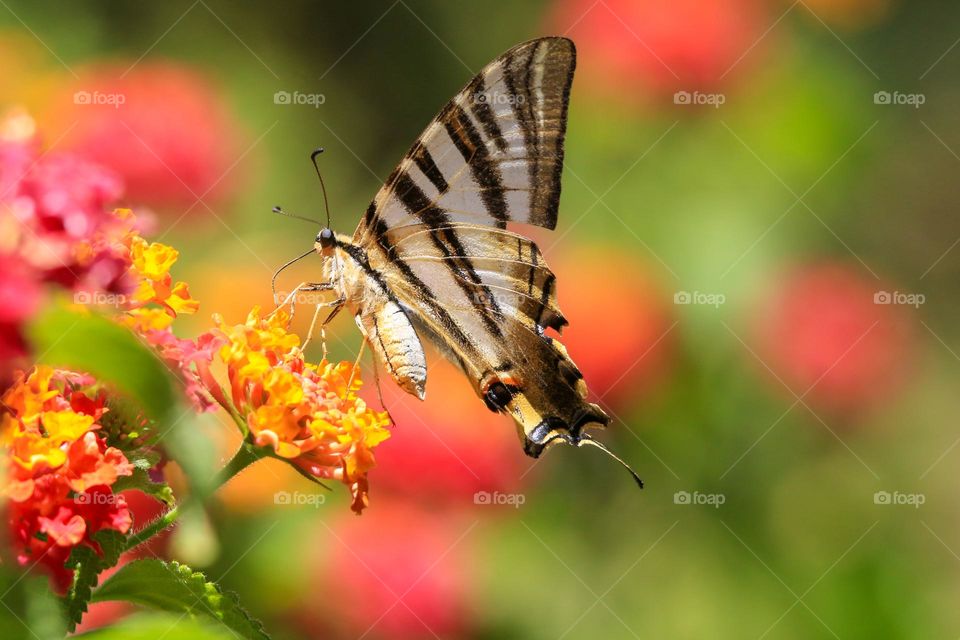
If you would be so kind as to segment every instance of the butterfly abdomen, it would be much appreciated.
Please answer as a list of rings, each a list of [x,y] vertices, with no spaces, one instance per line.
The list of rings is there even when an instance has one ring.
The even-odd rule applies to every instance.
[[[426,361],[421,342],[406,312],[382,284],[380,274],[370,268],[361,252],[350,252],[357,248],[347,245],[341,254],[343,297],[348,300],[358,326],[379,360],[385,367],[390,375],[401,388],[422,400],[425,396],[426,373]]]

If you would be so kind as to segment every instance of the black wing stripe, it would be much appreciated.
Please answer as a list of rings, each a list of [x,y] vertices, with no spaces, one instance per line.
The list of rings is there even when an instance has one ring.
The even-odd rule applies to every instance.
[[[529,87],[525,87],[525,90],[521,93],[518,88],[514,72],[517,59],[516,54],[505,59],[502,72],[505,83],[511,96],[518,98],[511,100],[510,104],[514,117],[518,123],[524,139],[525,150],[528,157],[536,158],[536,145],[533,135],[533,127],[532,122],[528,117],[528,112],[524,107],[529,101]],[[536,185],[535,179],[536,163],[532,162],[528,164],[528,172],[531,185]],[[519,100],[520,95],[524,96],[524,100]],[[527,66],[525,61],[521,66]],[[531,51],[529,61],[533,55]]]
[[[430,181],[441,196],[449,190],[449,185],[446,180],[443,173],[434,160],[431,154],[422,141],[417,141],[414,147],[411,151],[410,156],[420,170]]]
[[[495,161],[491,159],[489,151],[479,133],[463,109],[454,103],[444,122],[449,137],[470,167],[472,174],[480,189],[480,195],[489,215],[495,219],[497,228],[505,228],[509,216],[500,172]]]
[[[397,175],[394,187],[396,196],[409,213],[418,217],[431,229],[430,237],[433,243],[443,255],[451,260],[450,267],[461,274],[466,281],[455,278],[462,291],[473,303],[478,310],[487,328],[496,336],[502,336],[502,330],[499,323],[503,317],[503,312],[487,286],[483,283],[470,259],[466,257],[467,253],[455,230],[448,226],[449,220],[445,212],[434,204],[405,172],[401,172]],[[389,246],[385,246],[387,253],[395,264],[399,262]],[[481,297],[470,284],[481,287],[483,293]]]
[[[475,80],[473,89],[468,94],[472,109],[470,110],[481,124],[487,135],[501,152],[506,150],[508,145],[499,126],[486,94],[486,85],[482,75],[478,75]]]
[[[475,351],[473,344],[450,315],[437,301],[429,286],[418,277],[407,264],[400,262],[392,262],[393,266],[399,270],[403,278],[417,290],[420,299],[436,316],[445,329],[461,345],[467,350]],[[357,262],[368,276],[372,278],[391,300],[402,307],[385,281],[382,273],[370,266],[368,259],[361,248],[356,245],[344,243],[340,243],[340,247]],[[389,256],[390,244],[386,237],[387,228],[383,220],[378,220],[374,223],[373,232],[377,242],[376,246]]]
[[[560,128],[557,132],[555,147],[555,155],[551,183],[545,208],[547,219],[557,220],[561,188],[561,181],[564,157],[564,144],[569,104],[569,98],[572,85],[572,80],[576,64],[575,53],[563,87],[561,98]]]

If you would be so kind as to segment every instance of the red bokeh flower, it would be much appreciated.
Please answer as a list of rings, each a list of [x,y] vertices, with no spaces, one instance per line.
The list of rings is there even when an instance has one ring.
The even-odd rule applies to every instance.
[[[120,293],[126,289],[124,248],[114,241],[123,222],[107,210],[107,205],[121,195],[121,186],[117,177],[109,171],[72,154],[54,152],[42,154],[31,118],[21,113],[14,113],[0,122],[0,264],[4,275],[0,284],[0,380],[8,381],[15,366],[13,361],[27,353],[21,325],[39,308],[45,286],[59,286],[71,291]]]
[[[369,633],[371,637],[398,640],[441,637],[465,637],[471,625],[471,554],[470,523],[446,513],[434,513],[401,502],[380,508],[363,518],[342,518],[319,531],[317,537],[328,541],[317,554],[324,571],[318,572],[316,592],[325,594],[322,607],[303,613],[303,625],[309,626],[314,636],[338,634],[355,637]]]
[[[591,391],[615,409],[640,400],[669,375],[674,344],[669,300],[643,262],[612,247],[566,251],[551,262],[557,275],[559,304],[570,324],[563,329],[562,340],[571,356],[580,368]]]
[[[172,213],[178,216],[200,196],[211,205],[230,195],[241,177],[229,170],[242,149],[235,118],[212,81],[193,69],[170,62],[144,62],[132,65],[98,66],[79,71],[81,78],[67,87],[59,100],[61,107],[53,117],[57,122],[76,123],[61,144],[113,170],[124,179],[129,197],[139,202],[164,208],[176,207]],[[209,212],[202,204],[192,209],[197,218]]]
[[[776,290],[763,302],[756,319],[758,354],[795,393],[814,403],[818,407],[842,413],[859,412],[889,400],[902,385],[910,368],[912,351],[912,338],[906,313],[900,306],[886,303],[882,283],[863,277],[846,265],[826,263],[806,265],[795,269],[777,280]]]
[[[391,429],[391,439],[383,444],[383,455],[377,470],[377,487],[392,494],[423,502],[443,501],[464,506],[473,505],[473,495],[479,491],[513,492],[517,490],[525,471],[534,463],[524,456],[512,419],[492,413],[477,396],[459,370],[438,356],[430,361],[426,398],[423,402],[402,391],[385,375],[381,376],[384,403],[399,426]],[[376,392],[372,389],[366,394],[373,406],[380,406]]]
[[[565,34],[574,39],[579,51],[580,81],[631,101],[641,100],[648,94],[670,95],[679,90],[715,90],[725,79],[726,72],[736,64],[734,75],[749,68],[751,59],[759,53],[756,49],[739,62],[772,22],[760,0],[675,0],[668,2],[653,0],[558,0],[549,17],[550,31]],[[765,37],[758,48],[766,45],[771,36]]]

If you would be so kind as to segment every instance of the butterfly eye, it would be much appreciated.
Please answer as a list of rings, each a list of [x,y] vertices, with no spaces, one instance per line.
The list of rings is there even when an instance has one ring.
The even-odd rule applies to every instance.
[[[492,411],[499,411],[505,408],[511,400],[513,395],[510,389],[504,384],[498,381],[488,387],[484,397],[485,402]]]
[[[316,238],[316,242],[320,244],[322,248],[327,248],[331,247],[334,243],[334,234],[330,228],[324,228],[318,234]]]

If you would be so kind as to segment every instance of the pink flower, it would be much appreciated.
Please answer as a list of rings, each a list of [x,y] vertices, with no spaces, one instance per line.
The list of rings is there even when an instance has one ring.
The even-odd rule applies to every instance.
[[[322,607],[304,613],[304,621],[311,629],[313,637],[346,636],[357,637],[369,631],[371,636],[399,640],[440,637],[445,638],[468,637],[473,621],[471,610],[472,542],[469,521],[400,504],[380,508],[363,518],[343,518],[318,532],[317,537],[325,541],[324,572],[318,579],[317,592],[326,593]]]
[[[63,142],[65,146],[117,172],[125,182],[128,195],[137,201],[164,208],[173,208],[177,217],[200,196],[213,205],[231,195],[242,176],[229,170],[245,148],[238,138],[239,126],[211,79],[190,68],[171,62],[142,62],[134,65],[126,74],[128,65],[92,67],[81,71],[81,80],[66,89],[62,99],[63,113],[58,117],[67,123],[80,121]],[[209,214],[206,207],[198,205],[191,211],[198,218]],[[84,104],[75,104],[74,96],[77,92],[92,97]],[[96,96],[105,96],[98,105]]]
[[[901,388],[909,370],[913,352],[913,341],[905,310],[899,306],[876,303],[875,296],[886,288],[883,283],[860,275],[856,270],[842,264],[825,263],[800,266],[777,280],[777,288],[762,304],[757,317],[756,330],[759,355],[797,395],[809,394],[805,399],[816,407],[844,413],[860,412],[891,400]],[[781,389],[782,385],[774,379],[773,384]]]
[[[551,31],[568,34],[577,44],[581,81],[629,101],[641,100],[649,92],[671,95],[678,90],[710,90],[726,80],[725,73],[736,64],[735,72],[744,72],[767,44],[766,39],[743,60],[737,61],[760,37],[772,21],[759,0],[673,0],[666,2],[655,0],[559,0],[554,6],[549,19]]]

